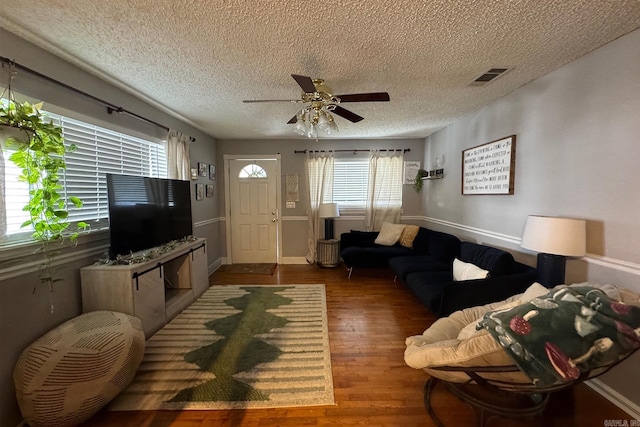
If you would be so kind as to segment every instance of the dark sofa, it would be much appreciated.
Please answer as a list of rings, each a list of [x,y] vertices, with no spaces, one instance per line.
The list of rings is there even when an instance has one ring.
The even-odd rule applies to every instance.
[[[440,316],[446,316],[457,310],[503,300],[513,295],[524,292],[536,279],[536,269],[515,261],[510,253],[496,248],[469,242],[462,242],[460,246],[460,260],[477,266],[490,272],[487,278],[461,281],[454,281],[452,267],[445,271],[440,270],[436,271],[428,268],[418,271],[412,257],[400,257],[392,259],[389,264],[391,268],[429,310]],[[408,267],[413,268],[409,272]]]
[[[341,256],[349,271],[349,278],[355,268],[390,268],[399,280],[404,283],[429,310],[440,316],[445,316],[457,310],[502,300],[522,292],[536,280],[536,269],[515,261],[511,254],[500,249],[469,242],[461,242],[456,236],[420,227],[411,249],[398,244],[391,246],[376,245],[374,241],[378,233],[353,231],[341,235]],[[488,278],[462,281],[453,281],[453,262],[454,258],[473,264],[489,272]]]
[[[398,257],[409,257],[420,256],[419,265],[430,265],[437,270],[445,270],[450,269],[454,258],[459,255],[460,245],[460,240],[452,235],[420,227],[414,240],[412,248],[404,247],[397,243],[392,246],[379,245],[374,242],[378,234],[377,230],[373,232],[353,231],[341,234],[340,247],[341,257],[349,271],[349,278],[355,268],[389,268],[389,260]]]

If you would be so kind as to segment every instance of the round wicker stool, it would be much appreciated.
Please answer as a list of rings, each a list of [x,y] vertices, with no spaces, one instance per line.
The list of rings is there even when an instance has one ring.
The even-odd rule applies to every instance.
[[[144,334],[140,319],[121,313],[106,311],[98,311],[83,314],[66,322],[47,333],[24,350],[17,362],[13,375],[18,403],[25,421],[31,426],[68,426],[82,423],[90,418],[127,386],[132,379],[143,357],[145,345]]]

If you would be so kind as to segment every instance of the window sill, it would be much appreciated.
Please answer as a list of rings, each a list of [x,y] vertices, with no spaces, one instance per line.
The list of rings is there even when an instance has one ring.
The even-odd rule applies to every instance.
[[[4,280],[37,271],[42,261],[42,256],[39,252],[40,243],[30,239],[28,241],[22,240],[3,244],[0,248],[0,280]],[[108,229],[102,229],[93,231],[87,234],[80,236],[75,244],[67,242],[59,247],[59,254],[54,262],[58,266],[74,260],[78,258],[79,253],[91,254],[92,257],[108,250],[109,244],[109,238]]]

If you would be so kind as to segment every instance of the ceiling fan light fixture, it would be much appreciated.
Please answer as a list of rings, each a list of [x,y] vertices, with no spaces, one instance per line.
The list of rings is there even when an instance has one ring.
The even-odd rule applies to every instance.
[[[321,110],[318,115],[318,126],[320,130],[325,131],[329,128],[330,122],[330,114],[325,111]]]
[[[305,135],[310,138],[317,138],[319,130],[329,135],[339,132],[334,119],[333,113],[353,123],[357,123],[364,118],[344,108],[339,104],[347,102],[384,102],[390,100],[388,92],[359,93],[355,94],[333,95],[332,90],[322,79],[313,79],[307,76],[295,74],[290,74],[303,91],[300,99],[294,100],[244,100],[245,103],[262,102],[277,102],[284,101],[294,103],[302,103],[306,105],[295,115],[286,124],[295,124],[294,131],[301,135]]]
[[[310,138],[317,138],[318,136],[318,127],[315,123],[311,123],[307,136]]]
[[[338,132],[338,127],[332,116],[330,116],[331,120],[330,121],[329,127],[327,131],[328,134],[330,135],[334,134]]]
[[[326,110],[322,110],[320,118],[318,124],[318,128],[329,135],[335,134],[339,130],[335,122],[333,115]]]

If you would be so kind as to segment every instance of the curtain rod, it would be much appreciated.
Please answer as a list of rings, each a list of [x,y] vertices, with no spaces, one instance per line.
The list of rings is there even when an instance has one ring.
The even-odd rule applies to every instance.
[[[108,114],[112,114],[114,112],[126,114],[139,120],[147,122],[167,131],[171,128],[139,115],[88,93],[57,80],[43,74],[13,61],[5,57],[0,56],[0,61],[16,68],[34,75],[48,82],[55,84],[75,93],[79,94],[107,107]],[[195,137],[190,137],[191,142],[195,142]]]
[[[372,150],[368,149],[357,149],[349,150],[345,149],[331,150],[310,150],[304,149],[306,150],[294,150],[294,154],[305,154],[308,152],[306,151],[313,152],[354,152],[352,153],[359,152],[368,152]],[[390,148],[386,149],[378,149],[378,151],[390,151],[401,150],[399,149]],[[404,153],[412,151],[408,148],[404,148],[406,149],[402,149]]]

